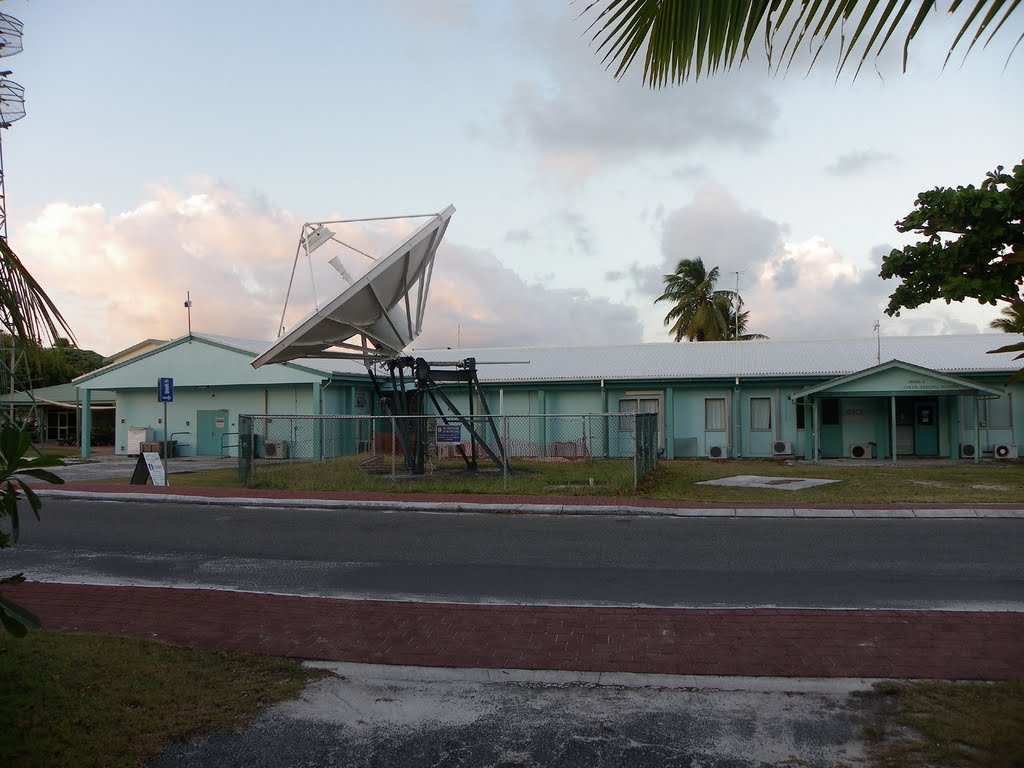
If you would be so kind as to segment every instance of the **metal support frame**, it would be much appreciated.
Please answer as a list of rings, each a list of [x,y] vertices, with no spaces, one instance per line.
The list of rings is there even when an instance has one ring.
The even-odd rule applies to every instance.
[[[437,410],[437,417],[447,423],[456,421],[469,431],[471,445],[469,457],[460,449],[469,471],[478,469],[478,448],[503,472],[507,467],[504,442],[489,408],[477,375],[475,358],[470,358],[452,363],[433,363],[453,370],[434,370],[424,358],[398,357],[385,362],[388,372],[389,389],[385,390],[379,378],[368,368],[375,391],[387,414],[395,420],[395,436],[403,450],[407,469],[414,474],[424,474],[426,458],[426,423],[424,409],[428,397]],[[443,390],[443,385],[466,383],[469,397],[469,414],[465,416]],[[474,397],[478,397],[485,424],[482,435],[475,424]],[[485,439],[488,426],[497,450],[493,449]],[[411,397],[407,385],[415,381],[415,398]],[[410,375],[406,378],[406,368]]]

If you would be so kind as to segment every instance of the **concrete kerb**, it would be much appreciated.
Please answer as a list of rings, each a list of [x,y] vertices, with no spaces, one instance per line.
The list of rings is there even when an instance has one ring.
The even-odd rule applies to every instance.
[[[621,516],[643,517],[716,518],[781,518],[820,519],[851,518],[986,519],[1005,518],[1024,519],[1024,509],[975,509],[970,507],[934,509],[877,509],[785,508],[663,507],[616,505],[589,505],[526,503],[489,503],[450,501],[371,500],[238,497],[221,497],[187,494],[117,493],[35,488],[37,495],[44,497],[121,502],[180,503],[217,506],[334,509],[340,510],[363,509],[395,510],[429,513],[462,512],[466,513]]]
[[[328,671],[342,677],[389,681],[499,683],[530,684],[565,686],[604,686],[626,688],[651,688],[724,691],[842,694],[868,690],[882,678],[797,678],[685,675],[606,672],[512,669],[426,667],[327,661],[305,661],[304,666]]]

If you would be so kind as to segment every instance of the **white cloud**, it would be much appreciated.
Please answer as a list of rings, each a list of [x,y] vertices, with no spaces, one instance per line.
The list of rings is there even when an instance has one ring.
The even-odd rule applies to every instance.
[[[639,74],[643,66],[635,67],[622,81],[616,81],[603,65],[594,45],[589,45],[585,21],[574,18],[575,10],[566,10],[559,19],[546,18],[530,25],[527,34],[541,63],[547,66],[546,77],[521,83],[511,98],[506,119],[509,126],[541,152],[543,170],[567,181],[578,182],[608,164],[637,160],[637,156],[682,151],[704,144],[755,147],[767,139],[780,111],[768,91],[766,74],[752,69],[716,75],[713,82],[704,80],[679,87],[656,91],[641,85]]]
[[[719,287],[731,289],[735,285],[733,271],[741,271],[740,292],[750,316],[748,330],[777,338],[838,338],[870,335],[875,320],[881,320],[884,333],[900,335],[915,334],[972,333],[982,331],[994,310],[967,304],[951,308],[940,301],[890,319],[883,312],[895,284],[877,277],[882,255],[889,252],[890,246],[875,246],[864,260],[853,260],[818,235],[801,241],[787,241],[787,227],[741,205],[726,189],[709,184],[698,191],[691,203],[666,215],[663,233],[661,271],[672,272],[679,259],[702,257],[707,268],[720,267]],[[633,269],[628,273],[616,273],[612,278],[631,278],[638,288],[652,295],[661,288],[661,272],[657,268]]]
[[[191,293],[193,330],[268,341],[276,335],[303,220],[256,197],[247,198],[222,185],[201,180],[198,190],[184,194],[164,187],[130,211],[113,215],[99,205],[81,206],[53,203],[20,229],[19,254],[68,319],[82,346],[108,354],[148,337],[171,338],[186,334],[187,320],[183,304],[187,290]],[[555,290],[526,282],[491,254],[445,241],[438,254],[421,345],[455,346],[460,326],[463,345],[498,346],[516,344],[629,342],[641,339],[640,321],[634,308],[591,297],[583,291]],[[421,221],[394,221],[373,225],[330,225],[341,240],[374,256],[387,251]],[[300,258],[292,290],[286,327],[314,307],[307,264]],[[315,253],[316,288],[321,305],[345,286],[326,263],[332,252],[326,246]],[[355,277],[370,265],[365,258],[334,243],[330,244]]]

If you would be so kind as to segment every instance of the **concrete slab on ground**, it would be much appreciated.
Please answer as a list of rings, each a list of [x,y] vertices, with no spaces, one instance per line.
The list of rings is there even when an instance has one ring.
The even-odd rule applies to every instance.
[[[825,479],[782,477],[747,475],[741,475],[699,482],[695,484],[705,485],[735,487],[780,490],[800,490],[837,482],[839,480]]]
[[[372,765],[399,768],[442,765],[521,766],[732,766],[739,768],[767,765],[844,766],[860,765],[866,755],[865,728],[875,717],[873,700],[851,694],[869,687],[868,680],[778,680],[631,675],[601,676],[594,673],[526,672],[519,670],[434,669],[348,664],[321,664],[334,674],[309,686],[299,699],[279,704],[241,732],[215,734],[186,745],[174,745],[150,765],[154,767],[247,766]]]

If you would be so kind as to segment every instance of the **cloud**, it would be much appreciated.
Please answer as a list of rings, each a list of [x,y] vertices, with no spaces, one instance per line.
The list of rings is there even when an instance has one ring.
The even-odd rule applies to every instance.
[[[656,92],[641,85],[638,66],[619,82],[605,68],[584,30],[586,25],[569,9],[561,11],[561,18],[546,18],[529,25],[528,37],[534,53],[547,68],[547,77],[520,83],[506,110],[506,121],[513,133],[539,149],[545,170],[570,182],[580,181],[606,165],[636,159],[639,154],[685,151],[703,144],[756,147],[768,138],[779,113],[779,106],[766,90],[767,76],[752,69],[716,75],[713,82],[703,81]]]
[[[228,187],[203,179],[187,194],[163,187],[130,211],[113,215],[99,205],[81,206],[53,202],[20,229],[19,254],[70,322],[81,345],[108,355],[146,338],[174,338],[187,333],[187,319],[183,304],[187,290],[192,297],[192,325],[195,331],[268,341],[276,337],[303,220],[272,206],[259,196],[244,196]],[[418,345],[454,346],[461,326],[463,345],[485,345],[624,342],[641,340],[641,326],[634,308],[589,296],[585,291],[555,290],[527,283],[490,253],[444,241],[437,256],[424,331]],[[398,221],[367,225],[330,225],[339,240],[374,256],[388,252],[422,221]],[[320,305],[345,288],[340,276],[325,263],[334,254],[356,279],[372,262],[333,241],[315,252],[312,265]],[[308,265],[299,258],[284,326],[290,327],[315,306]]]
[[[464,26],[469,24],[473,16],[473,11],[467,0],[393,0],[399,12],[403,15],[418,23],[424,23],[439,27]]]
[[[986,310],[974,311],[967,305],[953,312],[940,301],[893,319],[883,313],[895,284],[877,277],[882,257],[892,249],[889,245],[875,245],[864,258],[854,259],[842,254],[823,237],[817,236],[798,241],[789,240],[787,227],[754,210],[746,209],[724,188],[710,184],[700,188],[690,203],[666,214],[662,237],[662,265],[633,268],[608,275],[608,280],[631,281],[638,289],[654,296],[661,288],[661,271],[669,273],[681,258],[702,257],[707,268],[720,267],[719,287],[734,288],[734,271],[740,271],[740,292],[750,316],[748,330],[777,338],[844,338],[870,335],[875,321],[880,319],[884,333],[895,335],[957,333],[974,333],[984,330]]]
[[[827,174],[837,176],[849,176],[859,174],[871,167],[886,163],[894,158],[893,154],[871,150],[861,150],[845,153],[837,158],[824,169]]]
[[[439,252],[431,287],[430,304],[422,336],[415,342],[418,348],[457,346],[460,337],[462,346],[536,346],[640,343],[642,328],[637,310],[630,306],[591,296],[584,290],[554,289],[526,282],[490,252],[452,244],[443,246]]]
[[[725,188],[713,183],[707,183],[698,190],[691,203],[666,215],[662,236],[663,261],[658,272],[672,273],[680,259],[701,257],[708,269],[719,267],[722,280],[732,286],[733,272],[738,271],[748,274],[777,251],[786,232],[785,226],[769,219],[756,211],[743,208]]]
[[[532,241],[534,236],[528,229],[512,229],[507,231],[504,236],[504,241],[506,242],[518,244],[526,244]]]

